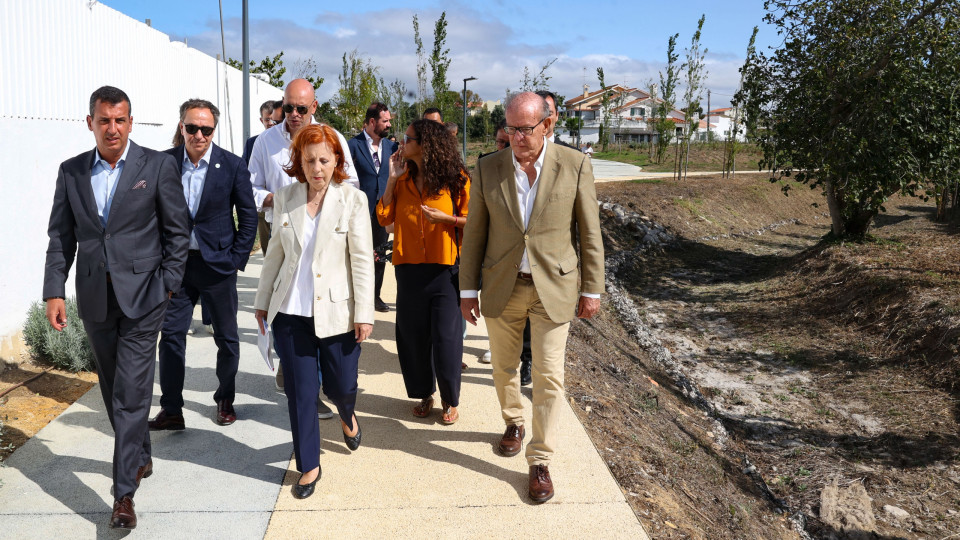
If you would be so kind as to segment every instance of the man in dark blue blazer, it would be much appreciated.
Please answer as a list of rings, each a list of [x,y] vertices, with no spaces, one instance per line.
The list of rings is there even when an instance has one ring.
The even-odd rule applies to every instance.
[[[348,141],[348,145],[358,177],[361,190],[366,194],[370,213],[373,244],[375,248],[386,242],[388,238],[387,232],[378,222],[375,213],[377,203],[384,193],[389,175],[389,162],[391,155],[397,150],[397,143],[387,139],[391,126],[391,115],[386,105],[375,101],[367,109],[362,131],[355,137]],[[375,264],[375,310],[386,313],[390,309],[380,296],[385,268],[385,261],[379,259]]]
[[[186,338],[196,303],[200,297],[212,319],[215,342],[218,348],[216,372],[220,384],[214,396],[217,406],[215,421],[221,425],[230,425],[237,419],[234,408],[235,380],[239,362],[237,272],[245,267],[256,235],[257,217],[248,170],[241,158],[211,143],[219,117],[218,108],[206,100],[193,99],[185,102],[180,109],[180,124],[185,144],[165,151],[175,158],[191,220],[190,246],[182,285],[171,298],[163,324],[159,350],[159,366],[162,410],[149,424],[151,430],[183,430],[185,426],[182,413]],[[234,210],[238,220],[234,224]]]
[[[147,424],[153,388],[157,337],[171,293],[180,288],[189,241],[189,217],[173,158],[163,153],[141,147],[128,140],[133,121],[129,97],[119,88],[103,86],[91,94],[87,124],[96,137],[96,148],[61,163],[48,228],[48,243],[43,288],[47,317],[54,330],[61,331],[68,324],[64,299],[66,277],[74,261],[78,311],[93,351],[100,387],[107,414],[115,434],[113,457],[113,495],[115,500],[109,526],[130,530],[138,524],[132,500],[141,480],[153,474],[150,438]]]

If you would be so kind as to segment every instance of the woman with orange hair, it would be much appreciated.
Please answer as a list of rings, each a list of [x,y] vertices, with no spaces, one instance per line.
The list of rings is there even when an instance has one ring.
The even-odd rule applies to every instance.
[[[272,327],[275,347],[284,372],[284,391],[287,396],[296,465],[301,476],[293,492],[299,498],[310,497],[321,474],[319,461],[320,439],[317,411],[318,371],[322,374],[323,391],[339,411],[345,444],[353,451],[360,446],[361,431],[354,412],[357,390],[358,362],[361,342],[371,335],[374,318],[374,267],[369,212],[365,195],[351,185],[342,183],[346,177],[344,152],[334,131],[327,125],[310,125],[299,130],[291,145],[290,164],[283,171],[299,180],[275,193],[272,237],[265,257],[254,307],[261,334],[269,323]]]
[[[461,364],[463,351],[462,320],[459,309],[458,265],[461,231],[466,222],[469,194],[469,177],[465,171],[455,139],[442,124],[431,120],[417,120],[407,128],[402,149],[391,156],[390,173],[385,191],[377,206],[378,221],[384,226],[394,224],[394,244],[392,257],[397,281],[396,320],[396,336],[399,361],[408,397],[420,400],[412,412],[417,417],[429,417],[434,401],[433,395],[438,387],[441,399],[441,424],[449,425],[457,422],[461,379]]]

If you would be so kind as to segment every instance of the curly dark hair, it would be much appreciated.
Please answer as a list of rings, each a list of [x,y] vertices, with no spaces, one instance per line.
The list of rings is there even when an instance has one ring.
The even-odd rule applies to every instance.
[[[435,121],[421,119],[414,121],[411,125],[415,133],[421,148],[424,168],[424,186],[426,194],[432,197],[437,197],[443,188],[447,188],[450,194],[456,197],[465,186],[469,177],[463,164],[462,158],[457,146],[456,140],[443,124]],[[408,159],[407,164],[411,177],[415,177],[417,173],[417,165]]]

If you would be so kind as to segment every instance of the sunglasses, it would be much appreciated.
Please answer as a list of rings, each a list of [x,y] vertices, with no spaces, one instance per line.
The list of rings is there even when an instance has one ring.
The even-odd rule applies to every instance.
[[[404,142],[405,144],[409,142],[410,141],[418,141],[418,138],[414,137],[411,137],[405,134],[404,135]]]
[[[199,129],[204,137],[209,137],[214,131],[216,127],[204,126],[200,126],[192,124],[184,124],[185,131],[190,135],[195,135]]]
[[[309,110],[309,106],[299,105],[295,106],[291,104],[284,104],[282,108],[286,114],[292,114],[295,109],[299,115],[306,115]]]

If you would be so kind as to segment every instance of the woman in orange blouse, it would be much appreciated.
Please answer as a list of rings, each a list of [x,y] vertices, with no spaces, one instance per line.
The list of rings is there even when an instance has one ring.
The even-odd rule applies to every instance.
[[[407,128],[401,150],[391,156],[389,177],[384,194],[376,206],[380,225],[394,224],[393,261],[397,283],[396,318],[396,338],[401,369],[408,397],[420,400],[413,410],[414,415],[421,418],[429,416],[434,402],[433,394],[439,388],[442,410],[441,423],[448,425],[457,422],[461,379],[461,364],[463,349],[458,281],[459,245],[466,219],[469,197],[469,177],[465,172],[455,140],[442,124],[429,120],[417,120]]]

